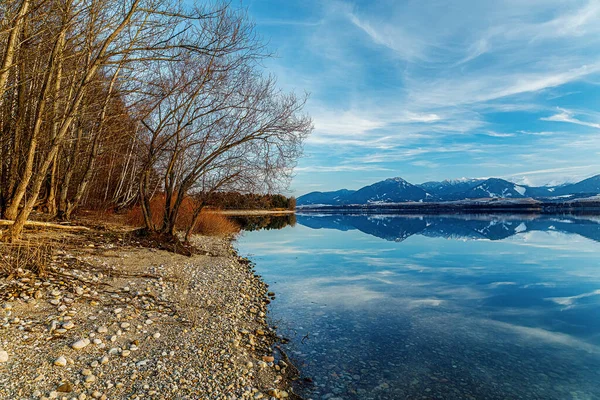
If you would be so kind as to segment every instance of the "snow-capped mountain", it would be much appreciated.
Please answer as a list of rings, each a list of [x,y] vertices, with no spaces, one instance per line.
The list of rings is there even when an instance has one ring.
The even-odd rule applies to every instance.
[[[600,175],[597,175],[590,178],[581,181],[577,183],[564,185],[555,188],[552,195],[558,196],[572,194],[596,194],[600,193]]]
[[[384,180],[362,188],[350,195],[346,200],[346,204],[362,204],[385,203],[391,203],[413,201],[423,201],[428,198],[428,193],[424,190],[408,182],[401,178],[397,177]]]
[[[521,198],[528,197],[526,194],[527,188],[505,180],[497,178],[490,178],[480,183],[468,190],[462,193],[461,196],[466,199],[491,198]]]
[[[346,198],[356,191],[352,190],[343,189],[338,191],[328,192],[321,192],[317,191],[306,194],[297,199],[299,205],[337,205],[346,204]]]
[[[432,195],[441,200],[458,200],[463,198],[461,194],[471,189],[475,186],[484,181],[484,179],[475,179],[461,178],[463,179],[449,180],[445,180],[440,182],[432,181],[427,182],[417,185]]]
[[[348,190],[341,190],[333,192],[314,192],[301,196],[297,200],[298,206],[319,205],[379,204],[409,202],[437,202],[474,199],[521,199],[525,198],[546,199],[552,201],[560,201],[575,198],[588,197],[600,194],[600,174],[577,183],[555,186],[532,187],[521,185],[499,178],[446,180],[439,182],[426,182],[418,185],[414,185],[399,177],[387,179],[362,188],[356,191]]]

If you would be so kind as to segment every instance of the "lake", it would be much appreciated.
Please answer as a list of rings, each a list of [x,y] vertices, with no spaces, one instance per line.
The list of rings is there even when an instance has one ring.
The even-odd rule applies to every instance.
[[[297,388],[305,397],[315,399],[600,399],[600,217],[583,216],[487,215],[416,216],[394,215],[324,215],[298,214],[294,226],[279,222],[253,226],[278,228],[245,232],[237,241],[238,251],[255,262],[257,271],[277,295],[270,308],[270,321],[290,342],[283,347],[305,376],[313,380]]]

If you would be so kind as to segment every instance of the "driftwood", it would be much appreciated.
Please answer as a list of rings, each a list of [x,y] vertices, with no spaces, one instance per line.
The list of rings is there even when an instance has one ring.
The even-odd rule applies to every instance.
[[[82,226],[78,226],[64,225],[46,222],[32,221],[25,222],[25,226],[36,227],[43,227],[47,228],[68,230],[81,231],[89,231],[90,228]],[[0,219],[0,226],[8,226],[12,225],[15,221],[9,220]]]

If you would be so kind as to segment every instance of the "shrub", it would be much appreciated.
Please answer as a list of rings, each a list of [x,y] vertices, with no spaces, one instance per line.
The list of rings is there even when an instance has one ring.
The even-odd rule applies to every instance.
[[[0,276],[5,276],[18,275],[24,271],[30,271],[39,276],[44,276],[51,262],[53,249],[51,245],[47,243],[34,244],[28,242],[24,243],[12,244],[6,243],[0,244]]]
[[[219,213],[212,210],[202,211],[194,228],[194,233],[211,236],[225,236],[235,234],[240,231],[240,226],[222,214]]]
[[[237,224],[218,212],[217,210],[212,209],[202,211],[194,228],[193,232],[205,235],[216,236],[225,236],[239,232],[240,228]],[[186,197],[183,201],[179,211],[176,226],[177,229],[184,230],[191,224],[195,207],[195,203],[193,199]],[[163,217],[165,198],[162,194],[153,197],[150,202],[153,223],[157,226],[161,226]],[[142,212],[140,206],[134,206],[127,214],[126,219],[128,224],[135,226],[144,226],[144,221]]]

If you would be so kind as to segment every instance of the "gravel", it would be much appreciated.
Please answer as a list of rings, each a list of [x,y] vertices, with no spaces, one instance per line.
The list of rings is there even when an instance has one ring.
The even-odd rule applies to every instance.
[[[277,339],[276,333],[267,323],[268,287],[252,271],[248,261],[237,256],[228,240],[198,236],[195,245],[208,254],[189,257],[142,247],[133,239],[95,232],[91,234],[64,234],[64,243],[74,243],[57,249],[46,277],[39,277],[22,270],[15,276],[0,279],[0,399],[54,398],[67,399],[223,399],[296,398],[291,389],[286,364],[274,358],[273,346]]]

